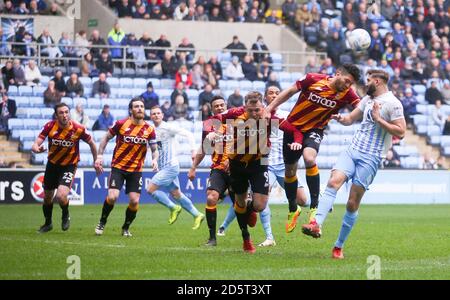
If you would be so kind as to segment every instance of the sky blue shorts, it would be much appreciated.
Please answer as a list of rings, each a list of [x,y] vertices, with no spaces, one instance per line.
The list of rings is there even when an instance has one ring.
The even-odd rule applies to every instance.
[[[373,181],[380,165],[381,161],[381,157],[377,157],[373,155],[367,154],[354,149],[351,146],[341,153],[333,169],[341,171],[347,176],[348,180],[352,180],[354,185],[355,184],[362,187],[366,190],[368,190],[369,186]]]
[[[156,185],[162,189],[169,191],[174,191],[172,190],[180,189],[180,185],[178,176],[180,172],[180,168],[179,165],[175,165],[177,166],[167,166],[160,170],[155,174],[151,180],[151,184],[152,183]]]

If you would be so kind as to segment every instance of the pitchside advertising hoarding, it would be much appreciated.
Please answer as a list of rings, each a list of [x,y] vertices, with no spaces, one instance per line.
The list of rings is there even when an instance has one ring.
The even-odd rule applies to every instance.
[[[434,204],[445,203],[450,204],[450,171],[393,170],[380,170],[369,190],[363,198],[363,204]],[[42,186],[44,170],[34,170],[0,169],[0,204],[43,203],[44,191]],[[95,204],[102,204],[107,193],[109,170],[98,177],[93,169],[78,169],[69,197],[72,205]],[[190,181],[187,177],[187,170],[182,170],[179,176],[181,189],[195,203],[205,203],[207,182],[209,174],[208,170],[198,170],[196,180]],[[270,193],[269,202],[273,204],[287,203],[284,192],[277,184]],[[337,194],[336,204],[346,203],[352,182],[347,182]],[[324,190],[331,170],[321,170],[322,191]],[[148,186],[154,173],[145,171],[143,175],[144,190]],[[154,199],[143,191],[141,198],[141,204],[156,203]],[[300,170],[298,176],[308,193],[305,178],[304,170]],[[118,202],[127,204],[128,200],[123,189]],[[223,203],[229,203],[228,199]]]

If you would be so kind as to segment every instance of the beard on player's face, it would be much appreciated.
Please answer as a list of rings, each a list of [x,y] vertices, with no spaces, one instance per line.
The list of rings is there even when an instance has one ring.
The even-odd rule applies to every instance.
[[[366,92],[370,97],[374,97],[373,96],[377,88],[375,84],[376,83],[371,83],[367,85],[366,86],[367,92]]]

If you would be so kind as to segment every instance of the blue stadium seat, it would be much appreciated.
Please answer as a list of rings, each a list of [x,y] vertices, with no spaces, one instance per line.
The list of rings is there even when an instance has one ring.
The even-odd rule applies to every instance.
[[[134,69],[130,68],[125,68],[123,69],[122,70],[122,76],[130,77],[134,78],[136,75],[136,71]]]
[[[93,85],[92,79],[89,77],[79,77],[79,81],[81,82],[85,89],[86,88],[91,88]],[[108,79],[107,80],[108,82]]]
[[[428,129],[428,125],[418,125],[416,131],[417,134],[420,135],[424,135],[426,134]]]
[[[19,145],[20,151],[24,152],[28,152],[31,151],[32,146],[34,142],[35,141],[23,141],[22,143],[21,141],[20,147]]]
[[[224,52],[220,51],[218,52],[217,53],[217,59],[219,62],[226,61],[228,62],[232,60],[231,59],[232,57],[230,52]]]
[[[115,67],[113,70],[113,77],[120,77],[122,74],[122,70],[119,68]]]
[[[35,130],[40,128],[39,123],[37,119],[24,119],[23,122],[23,128],[26,129],[31,130]]]
[[[39,165],[45,164],[46,163],[48,154],[46,153],[41,153],[37,154],[33,153],[32,156],[32,163]]]
[[[160,104],[162,99],[164,102],[165,100],[169,100],[170,102],[171,93],[172,95],[173,90],[167,89],[160,89],[158,92],[158,94],[160,98]]]
[[[51,78],[48,76],[43,75],[41,78],[40,82],[42,85],[42,86],[46,87],[48,86],[48,82],[49,82]]]
[[[8,129],[11,130],[19,130],[24,129],[24,124],[23,119],[15,118],[8,120]]]
[[[434,125],[430,125],[429,127],[428,125],[427,134],[429,136],[438,135],[442,134],[442,132],[440,128],[438,127],[440,126]]]
[[[17,86],[11,85],[10,85],[8,89],[8,92],[9,96],[14,96],[19,95],[19,94]]]
[[[424,104],[417,104],[416,106],[417,112],[422,114],[424,115],[428,115],[428,105]]]
[[[141,93],[146,90],[147,85],[148,81],[147,79],[143,78],[134,78],[133,84],[134,88],[138,89],[143,90]],[[154,88],[155,90],[155,87],[153,83],[152,83]]]
[[[35,107],[45,107],[44,102],[43,97],[38,97],[32,96],[34,97],[29,97],[29,102],[30,106]]]
[[[119,78],[112,77],[108,77],[106,80],[108,84],[109,84],[111,88],[120,88],[120,83]]]
[[[106,132],[107,131],[96,130],[98,131],[93,131],[92,134],[93,137],[96,142],[102,141],[100,140],[105,136]]]
[[[416,126],[423,125],[427,125],[429,120],[429,118],[427,116],[423,115],[414,115],[413,117],[414,121],[414,125]]]
[[[264,93],[265,91],[265,83],[263,81],[259,81],[260,80],[256,81],[253,81],[253,90],[255,90],[259,92]]]
[[[228,81],[226,80],[220,79],[218,84],[219,84],[220,89],[224,90],[228,89]]]
[[[38,126],[41,130],[48,121],[49,123],[49,120],[43,119],[38,119]]]
[[[402,157],[401,159],[400,157],[401,165],[402,167],[411,169],[415,169],[419,168],[420,164],[420,158],[418,157]]]
[[[246,90],[252,90],[253,88],[253,83],[251,81],[247,80],[241,80],[243,81],[239,81],[239,88],[243,90],[245,89]]]
[[[21,142],[26,141],[31,141],[35,140],[37,135],[35,134],[34,130],[21,130],[20,133],[19,139]]]
[[[123,77],[119,79],[120,83],[120,87],[123,88],[133,88],[133,79],[131,78],[125,77]]]
[[[47,88],[48,87],[40,86],[35,86],[33,89],[33,95],[36,96],[43,97],[43,95],[45,91]]]
[[[450,147],[444,147],[441,152],[441,154],[447,157],[450,157]]]
[[[101,109],[97,109],[87,108],[89,109],[84,109],[84,113],[94,122],[96,121],[101,112]]]
[[[90,147],[87,143],[81,142],[80,141],[79,148],[80,154],[83,153],[90,153]]]
[[[54,113],[54,109],[50,108],[41,108],[41,114],[42,118],[47,119],[52,119]]]
[[[84,108],[85,107],[87,106],[87,102],[86,98],[80,97],[76,97],[78,98],[73,98],[73,105],[74,107],[79,104],[82,104]]]
[[[281,91],[282,90],[284,90],[288,88],[293,84],[290,82],[284,81],[286,82],[280,82]]]
[[[102,107],[101,104],[101,100],[97,98],[88,98],[87,101],[87,107],[90,108],[98,109]]]
[[[441,136],[440,142],[440,146],[446,148],[444,147],[449,147],[450,145],[450,136]]]
[[[105,153],[108,154],[112,154],[114,150],[115,146],[115,143],[108,143],[105,149]]]
[[[138,77],[147,78],[149,75],[149,70],[145,68],[137,68],[135,72],[135,76]]]
[[[30,118],[41,118],[41,112],[40,108],[29,108],[25,111],[27,111],[27,117]]]
[[[187,92],[186,93],[189,99],[189,100],[193,100],[193,99],[197,98],[197,101],[199,96],[199,91],[195,89],[189,89],[185,91]]]
[[[19,86],[18,91],[19,95],[22,96],[32,96],[33,94],[33,88],[30,86]]]
[[[161,79],[160,84],[161,82],[161,88],[166,89],[172,89],[172,91],[175,87],[175,80],[171,79]]]
[[[271,60],[272,58],[273,63],[282,63],[282,54],[273,52],[273,53],[270,54]]]
[[[132,91],[132,96],[135,97],[139,96],[144,92],[145,92],[146,89],[145,88],[143,89],[137,88],[133,88]]]
[[[439,146],[441,142],[441,138],[444,136],[436,135],[434,136],[432,136],[428,137],[428,142],[433,146]]]
[[[413,89],[416,93],[424,95],[426,90],[426,86],[424,85],[415,85],[414,84]]]
[[[273,71],[281,71],[283,70],[282,65],[281,63],[273,63],[272,66]]]
[[[117,88],[118,97],[129,98],[133,97],[132,96],[132,90],[129,88],[119,88],[118,90]]]
[[[240,87],[239,81],[235,80],[228,80],[227,83],[227,89],[232,90],[233,90]]]
[[[17,107],[28,107],[30,106],[29,97],[16,96],[18,97],[14,97],[14,99],[16,102]]]
[[[303,77],[304,75],[303,73],[299,72],[292,72],[291,75],[291,80],[292,84]]]
[[[156,90],[157,89],[161,88],[161,80],[157,78],[148,78],[150,79],[146,80],[147,84],[146,82],[145,88],[146,90],[146,86],[149,81],[151,81],[154,89]]]
[[[278,78],[279,82],[287,82],[291,83],[292,82],[291,77],[291,73],[287,72],[279,72],[278,74]]]

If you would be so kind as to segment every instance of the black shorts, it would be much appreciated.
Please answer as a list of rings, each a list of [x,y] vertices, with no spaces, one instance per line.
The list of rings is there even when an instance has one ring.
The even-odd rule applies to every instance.
[[[71,188],[76,171],[76,165],[72,165],[62,166],[56,165],[50,162],[47,162],[46,168],[45,172],[43,185],[44,189],[48,191],[56,189],[61,185]]]
[[[226,190],[230,188],[231,180],[230,175],[222,170],[212,169],[210,173],[209,180],[208,178],[207,190],[213,190],[219,193],[219,197],[223,199],[224,197],[225,199],[225,194]]]
[[[265,195],[268,195],[269,191],[269,182],[268,165],[261,165],[261,160],[254,161],[248,164],[243,163],[231,160],[230,163],[230,168],[231,186],[235,194],[243,194],[248,192],[249,184],[253,193],[257,193]]]
[[[294,138],[292,134],[285,133],[283,139],[283,156],[285,164],[292,164],[297,163],[302,155],[304,149],[308,147],[308,148],[312,148],[319,152],[320,144],[323,138],[323,129],[312,129],[303,134],[304,136],[303,141],[302,150],[298,151],[292,151],[288,145],[294,142]]]
[[[127,172],[116,168],[112,168],[109,179],[109,189],[116,189],[121,190],[125,180],[126,189],[125,191],[128,195],[130,192],[141,193],[142,187],[142,172]]]

